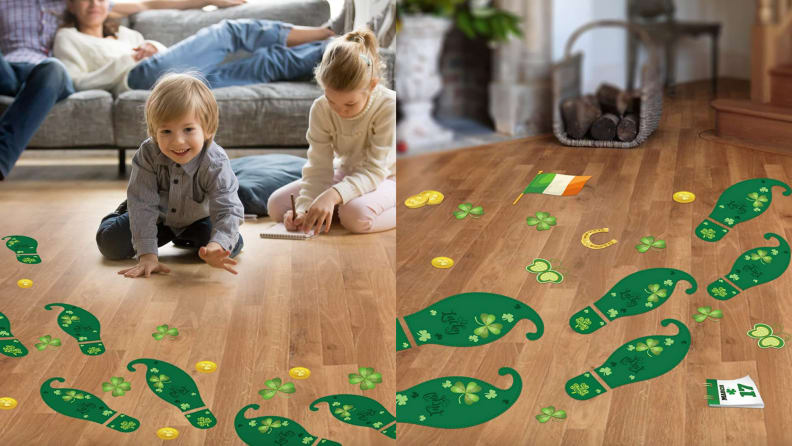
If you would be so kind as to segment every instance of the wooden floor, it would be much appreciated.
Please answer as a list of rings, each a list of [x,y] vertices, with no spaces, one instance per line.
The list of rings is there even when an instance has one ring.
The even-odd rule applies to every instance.
[[[709,104],[708,81],[680,86],[674,99],[666,98],[660,128],[637,150],[565,148],[550,138],[528,139],[399,160],[398,203],[427,188],[445,193],[443,204],[416,209],[399,206],[397,258],[397,312],[400,317],[420,310],[445,297],[462,292],[483,291],[508,295],[524,302],[538,311],[546,326],[543,338],[528,342],[523,334],[534,329],[530,322],[522,321],[500,341],[476,348],[457,348],[429,345],[397,353],[398,389],[404,389],[433,378],[452,375],[476,377],[501,388],[511,386],[511,379],[496,374],[501,366],[515,367],[523,379],[523,393],[509,411],[487,423],[461,430],[442,430],[407,424],[399,425],[400,445],[792,445],[792,430],[787,428],[792,401],[789,396],[792,347],[762,350],[745,333],[757,322],[783,323],[792,329],[792,272],[723,303],[706,294],[706,285],[730,270],[735,258],[748,249],[769,244],[761,235],[772,231],[792,240],[792,197],[783,197],[775,187],[772,205],[762,216],[736,227],[719,243],[706,243],[693,236],[694,227],[710,213],[721,192],[735,182],[754,177],[770,177],[792,184],[792,157],[756,152],[701,139],[698,133],[714,127],[714,116]],[[686,322],[694,339],[686,359],[672,371],[657,378],[616,388],[589,401],[575,401],[564,393],[565,381],[602,363],[619,346],[639,336],[676,332],[658,325],[666,317]],[[571,331],[567,320],[575,312],[598,299],[627,274],[650,267],[674,267],[691,273],[698,281],[699,291],[692,296],[682,293],[683,283],[664,306],[643,315],[620,319],[587,337]],[[734,379],[748,374],[754,379],[767,406],[763,409],[707,408],[705,378]],[[581,193],[571,198],[531,194],[512,207],[512,201],[539,171],[593,176]],[[559,259],[569,273],[562,284],[540,284],[524,269],[535,257]],[[615,238],[620,242],[604,250],[590,250],[579,242],[583,231],[608,226],[611,232],[597,236],[597,244]],[[455,220],[451,213],[463,201],[483,206],[486,215],[479,219]],[[524,221],[537,211],[547,211],[559,221],[551,230],[539,232]],[[634,247],[647,234],[667,240],[667,249],[639,254]],[[747,98],[748,83],[722,80],[720,97]],[[723,309],[724,319],[697,324],[691,317],[701,305]],[[535,419],[541,408],[552,405],[567,412],[568,419],[540,424]],[[682,205],[671,201],[673,191],[690,190],[698,196],[694,203]],[[445,255],[457,261],[453,269],[433,269],[431,258]]]
[[[386,445],[394,442],[371,429],[344,424],[332,417],[324,404],[318,413],[307,408],[315,398],[338,393],[362,394],[359,388],[348,383],[347,375],[366,365],[383,374],[383,382],[364,394],[375,399],[395,414],[395,333],[395,230],[375,235],[350,235],[338,229],[309,242],[259,239],[265,221],[247,221],[241,228],[246,244],[239,258],[239,276],[212,269],[188,253],[166,246],[160,259],[174,271],[169,275],[143,279],[124,279],[115,272],[134,263],[103,261],[93,240],[100,218],[122,201],[127,180],[116,180],[114,159],[103,165],[90,165],[84,160],[63,167],[20,164],[0,187],[0,235],[25,234],[38,240],[42,264],[28,265],[17,262],[12,252],[0,245],[0,311],[10,319],[13,333],[28,347],[29,355],[16,359],[0,356],[0,395],[18,399],[18,408],[0,412],[0,443],[10,445],[243,445],[234,432],[233,417],[245,405],[258,402],[263,408],[246,416],[279,415],[295,420],[312,434],[348,445]],[[219,420],[217,427],[204,431],[191,427],[177,409],[156,397],[145,384],[145,367],[134,373],[125,370],[129,361],[144,357],[162,359],[183,368],[195,379],[204,400]],[[38,391],[43,380],[57,376],[67,379],[61,386],[81,389],[99,396],[112,408],[140,419],[141,429],[126,435],[100,425],[59,415],[43,403]],[[59,311],[44,311],[45,303],[63,302],[83,307],[100,319],[107,352],[97,357],[82,356],[75,340],[61,331],[55,320]],[[274,376],[296,383],[295,394],[265,401],[256,393]],[[132,390],[120,398],[101,391],[101,383],[119,375],[132,384]],[[176,340],[155,341],[151,335],[161,323],[179,328],[180,334]],[[61,339],[62,347],[38,352],[34,347],[38,337],[48,334]],[[303,382],[288,378],[288,369],[296,365],[311,368],[312,376]],[[164,442],[155,436],[156,430],[169,425],[181,431],[178,440]],[[214,374],[197,374],[193,365],[200,360],[212,360],[220,366]],[[23,289],[15,284],[22,278],[34,280],[33,288]]]

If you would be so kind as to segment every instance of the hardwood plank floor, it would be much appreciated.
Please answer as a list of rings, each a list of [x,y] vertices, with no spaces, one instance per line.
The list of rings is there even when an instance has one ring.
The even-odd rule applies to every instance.
[[[494,343],[472,349],[428,345],[397,353],[398,390],[438,377],[458,375],[478,378],[500,387],[510,386],[510,379],[496,374],[501,366],[515,367],[523,379],[522,395],[508,411],[489,422],[465,429],[448,430],[401,424],[398,443],[413,445],[773,445],[792,444],[792,431],[786,428],[785,416],[792,408],[787,394],[792,366],[792,349],[761,349],[745,334],[756,322],[781,323],[792,328],[792,272],[722,303],[709,297],[705,286],[728,272],[736,258],[750,248],[769,245],[762,235],[771,231],[791,240],[792,197],[783,197],[775,187],[772,206],[757,219],[738,225],[719,243],[704,243],[692,234],[699,222],[710,213],[722,191],[738,181],[762,176],[792,183],[792,157],[718,144],[698,137],[701,132],[715,127],[707,81],[679,86],[676,97],[664,99],[661,127],[640,148],[629,150],[561,147],[552,137],[532,138],[398,160],[397,314],[401,318],[455,293],[482,291],[503,294],[525,302],[541,314],[546,332],[538,341],[527,341],[523,333],[534,330],[530,322],[520,322],[510,333]],[[675,329],[658,324],[667,317],[683,321],[691,331],[693,343],[684,361],[670,372],[652,380],[626,385],[584,402],[571,399],[563,390],[567,380],[602,363],[618,346],[643,335],[675,333]],[[697,279],[699,291],[687,296],[681,283],[665,305],[646,314],[616,320],[594,334],[582,337],[567,326],[570,315],[595,301],[626,275],[649,267],[672,267],[687,271]],[[765,409],[708,408],[704,384],[706,378],[735,379],[750,373],[765,402]],[[578,196],[527,195],[514,207],[511,202],[539,171],[593,176]],[[568,274],[562,284],[541,284],[524,269],[535,257],[558,259]],[[445,193],[443,204],[410,210],[401,204],[409,196],[428,188]],[[616,246],[593,251],[580,244],[581,233],[602,226],[611,230],[596,242],[618,239]],[[539,232],[524,220],[537,211],[547,211],[559,221],[551,230]],[[719,97],[746,98],[749,91],[747,82],[723,79]],[[458,221],[451,214],[463,201],[483,206],[485,216]],[[690,315],[704,305],[724,310],[720,322],[695,323]],[[549,404],[567,411],[568,419],[540,424],[533,417]],[[647,234],[667,240],[667,248],[640,254],[633,247]],[[429,262],[435,256],[449,256],[457,262],[451,270],[434,269]],[[698,197],[691,205],[671,201],[673,191],[690,190]]]
[[[395,370],[393,321],[395,316],[395,230],[373,235],[350,235],[337,225],[330,234],[308,242],[259,239],[258,235],[268,220],[246,221],[241,230],[246,242],[236,276],[206,266],[198,258],[170,246],[161,249],[161,260],[173,269],[172,275],[133,280],[121,278],[115,272],[134,262],[103,261],[93,239],[100,219],[123,199],[127,180],[116,180],[113,159],[107,165],[96,165],[87,160],[65,161],[62,167],[23,162],[0,187],[0,235],[25,234],[38,240],[41,265],[20,264],[5,246],[0,247],[0,309],[10,320],[13,334],[25,344],[30,354],[21,358],[0,357],[0,395],[18,399],[18,408],[0,412],[0,437],[6,445],[243,445],[234,430],[233,419],[239,409],[250,403],[260,404],[262,409],[247,412],[247,417],[277,415],[293,419],[314,435],[349,445],[394,445],[393,441],[371,429],[344,424],[332,417],[325,405],[316,413],[307,408],[315,398],[337,393],[363,394],[375,399],[395,414]],[[126,363],[140,357],[163,359],[187,371],[196,382],[204,401],[218,419],[218,425],[205,431],[191,427],[177,409],[156,397],[146,386],[145,366],[133,373],[126,370]],[[55,375],[67,379],[61,386],[82,389],[101,397],[110,407],[141,420],[141,429],[127,435],[100,425],[62,416],[45,405],[38,392],[42,382]],[[107,353],[93,358],[80,354],[76,341],[61,331],[55,320],[60,311],[45,311],[43,305],[59,301],[83,307],[99,318]],[[365,393],[348,382],[347,375],[361,366],[373,367],[383,375],[383,382]],[[276,377],[295,383],[298,391],[287,398],[277,396],[265,402],[257,393],[268,379]],[[120,398],[101,391],[101,383],[119,375],[132,384],[132,390]],[[161,323],[179,328],[177,339],[156,341],[150,336]],[[39,352],[33,346],[45,333],[61,339],[63,346]],[[179,439],[166,442],[155,437],[156,430],[167,425],[179,429]],[[202,359],[217,362],[218,370],[212,374],[198,374],[193,365]],[[289,378],[288,369],[297,365],[312,370],[310,379],[299,381]],[[22,278],[34,280],[33,288],[21,289],[15,283]]]

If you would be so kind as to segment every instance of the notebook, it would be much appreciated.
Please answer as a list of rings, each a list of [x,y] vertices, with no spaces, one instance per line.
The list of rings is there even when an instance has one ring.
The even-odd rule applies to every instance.
[[[745,377],[733,380],[723,380],[707,379],[707,397],[710,407],[762,408],[765,408],[757,387],[749,375]]]
[[[304,240],[312,239],[315,235],[313,230],[306,234],[307,233],[296,231],[288,231],[283,223],[279,223],[264,231],[260,235],[261,238],[274,239]]]

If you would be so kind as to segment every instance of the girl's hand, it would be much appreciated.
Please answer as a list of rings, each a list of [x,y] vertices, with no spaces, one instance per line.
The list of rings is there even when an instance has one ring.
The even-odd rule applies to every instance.
[[[158,262],[158,256],[155,254],[145,254],[139,257],[139,263],[134,267],[125,269],[118,272],[128,278],[145,277],[150,277],[150,273],[170,273],[171,271],[168,267]]]
[[[158,52],[157,48],[152,44],[148,42],[144,42],[144,43],[137,47],[132,49],[134,50],[133,58],[136,62],[152,56]]]
[[[284,225],[288,231],[295,231],[299,230],[305,218],[305,214],[299,214],[295,219],[291,209],[284,214]]]
[[[330,187],[316,198],[305,215],[300,229],[307,233],[316,226],[315,234],[320,233],[324,224],[325,232],[329,232],[332,220],[333,212],[335,205],[340,204],[342,200],[341,196],[334,188]]]
[[[199,257],[212,267],[225,270],[234,274],[239,274],[229,265],[237,265],[236,261],[230,258],[230,252],[215,242],[209,242],[207,245],[199,249]]]

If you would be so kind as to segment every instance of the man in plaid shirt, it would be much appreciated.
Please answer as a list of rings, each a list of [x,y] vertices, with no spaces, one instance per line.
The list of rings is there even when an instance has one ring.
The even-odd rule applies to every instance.
[[[0,181],[6,177],[54,104],[74,93],[72,82],[64,67],[57,59],[50,57],[53,40],[66,7],[67,0],[0,0],[0,95],[15,97],[14,101],[0,117]],[[118,18],[149,9],[188,9],[214,5],[222,8],[242,4],[247,0],[149,0],[114,3],[110,0],[70,0],[85,2],[109,2],[111,6],[111,17]]]

